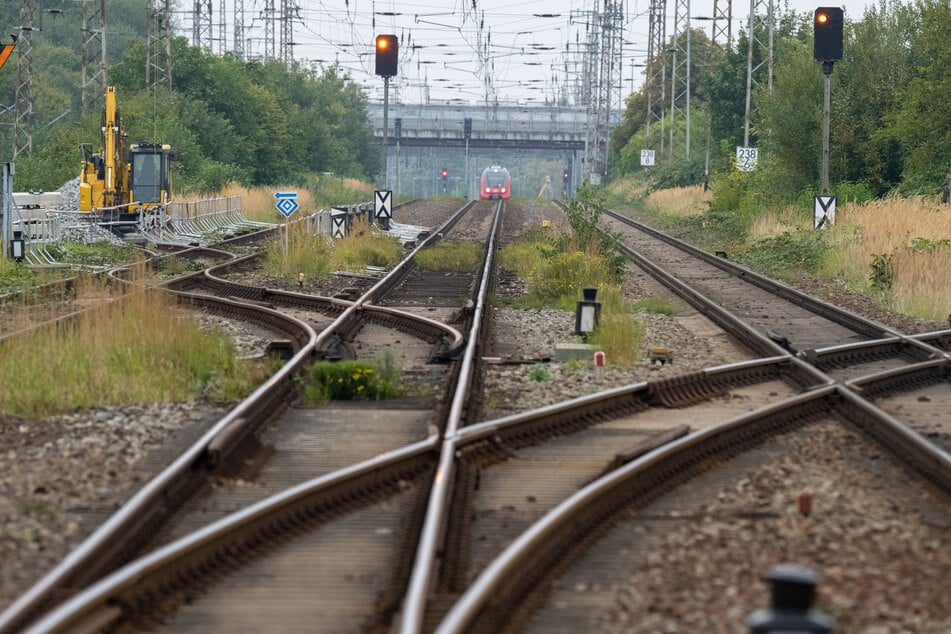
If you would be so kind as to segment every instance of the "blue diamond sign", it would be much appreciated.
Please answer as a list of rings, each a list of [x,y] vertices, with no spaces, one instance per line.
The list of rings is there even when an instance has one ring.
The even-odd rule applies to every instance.
[[[297,192],[275,192],[274,196],[277,200],[276,207],[287,219],[299,208],[299,204],[296,200]]]

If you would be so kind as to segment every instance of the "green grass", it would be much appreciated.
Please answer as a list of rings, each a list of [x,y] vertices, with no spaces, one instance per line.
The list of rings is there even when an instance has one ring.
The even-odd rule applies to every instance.
[[[588,343],[592,344],[605,353],[605,364],[616,367],[629,367],[635,365],[642,357],[641,347],[646,333],[644,325],[628,314],[618,313],[602,313],[598,328],[588,336]]]
[[[160,291],[134,292],[123,301],[110,302],[98,309],[87,311],[70,323],[48,327],[28,337],[20,337],[0,343],[0,413],[35,419],[86,407],[137,403],[182,401],[204,396],[212,399],[232,401],[250,392],[269,376],[275,362],[263,360],[245,362],[237,360],[232,343],[226,335],[202,329],[194,319],[169,305],[167,296]]]
[[[0,294],[4,294],[19,291],[26,291],[32,287],[39,286],[69,276],[69,272],[32,269],[22,263],[18,263],[9,258],[0,258]]]
[[[551,380],[552,376],[549,370],[541,363],[535,363],[529,371],[528,377],[531,381],[538,382],[545,382]]]
[[[436,245],[419,251],[416,256],[416,263],[419,268],[425,270],[450,271],[472,271],[482,263],[483,245],[474,242],[440,241]]]
[[[751,268],[775,275],[794,276],[800,273],[814,274],[818,272],[830,247],[822,232],[810,229],[795,232],[786,231],[777,236],[757,241],[746,250],[733,256],[734,260]]]
[[[100,241],[88,244],[65,242],[51,245],[47,249],[56,260],[72,266],[89,267],[118,266],[132,263],[143,258],[143,251],[130,245],[115,244],[105,241]]]
[[[539,308],[552,307],[574,312],[584,287],[598,288],[597,299],[601,304],[599,328],[587,338],[589,342],[598,345],[612,365],[625,368],[639,362],[641,345],[644,337],[644,327],[631,314],[636,310],[623,296],[620,286],[616,283],[617,275],[614,262],[597,256],[597,250],[588,253],[572,249],[572,241],[559,236],[552,237],[541,231],[530,232],[524,239],[507,245],[500,250],[500,265],[515,272],[528,281],[528,293],[512,303],[515,308]],[[673,310],[657,300],[647,304],[659,310]]]
[[[523,239],[505,246],[500,250],[499,261],[501,266],[515,272],[528,282],[528,294],[514,303],[517,308],[531,308],[554,307],[574,311],[577,300],[581,298],[581,289],[588,286],[605,287],[614,283],[616,276],[612,263],[595,253],[576,250],[568,240],[553,240],[544,232],[537,230],[530,233]]]
[[[302,225],[293,225],[288,238],[288,244],[286,254],[283,240],[275,240],[267,248],[262,266],[267,274],[276,277],[285,277],[295,283],[299,272],[304,272],[307,278],[327,278],[334,270],[358,270],[370,266],[389,267],[399,262],[405,253],[397,238],[371,232],[365,223],[358,223],[348,236],[331,242],[326,236],[306,234]]]
[[[314,363],[301,380],[303,399],[310,406],[322,405],[332,401],[371,400],[381,400],[400,397],[405,393],[399,382],[401,374],[390,356],[379,361],[371,362],[358,360],[340,361],[321,361]]]

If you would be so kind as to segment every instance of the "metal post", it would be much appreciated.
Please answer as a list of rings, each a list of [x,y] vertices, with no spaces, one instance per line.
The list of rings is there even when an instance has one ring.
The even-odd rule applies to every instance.
[[[831,75],[833,66],[833,62],[823,62],[824,86],[823,121],[822,169],[821,167],[822,189],[822,196],[828,195],[829,175],[829,156],[830,118],[831,86]]]
[[[8,251],[11,235],[13,208],[12,183],[13,167],[13,163],[2,163],[2,175],[0,175],[0,225],[2,225],[2,229],[0,229],[0,239],[2,239],[2,245],[0,245],[0,259],[10,257]]]
[[[751,0],[750,5],[748,40],[748,50],[746,88],[745,113],[744,120],[744,147],[749,147],[750,110],[751,106],[752,76],[753,57],[754,35],[753,31],[754,25],[755,4],[756,0]]]
[[[465,149],[465,178],[464,182],[466,186],[466,198],[472,198],[471,185],[469,178],[469,140],[468,136],[465,140],[466,144]]]
[[[384,75],[384,97],[383,122],[383,190],[389,190],[388,181],[388,103],[389,81],[389,76]]]

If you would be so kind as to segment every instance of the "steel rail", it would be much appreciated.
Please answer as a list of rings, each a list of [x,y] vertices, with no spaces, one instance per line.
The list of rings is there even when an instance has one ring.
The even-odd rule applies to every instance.
[[[884,446],[903,461],[947,492],[951,493],[951,457],[910,430],[898,421],[869,404],[840,384],[817,389],[723,422],[672,442],[598,479],[564,501],[531,526],[485,569],[457,602],[436,629],[437,634],[484,631],[495,632],[512,610],[555,567],[558,560],[588,532],[615,515],[621,507],[636,503],[640,498],[656,494],[657,487],[669,485],[673,477],[684,477],[708,456],[736,453],[763,441],[767,437],[807,422],[810,417],[824,412],[837,413]]]
[[[258,257],[256,253],[209,268],[205,272],[202,280],[193,279],[193,286],[212,288],[219,295],[240,297],[244,299],[272,304],[305,308],[309,310],[338,315],[356,302],[335,298],[323,297],[304,293],[256,287],[226,280],[217,276],[221,270],[243,264]],[[363,315],[372,323],[391,326],[418,337],[431,341],[442,339],[447,341],[447,350],[443,356],[449,358],[455,356],[464,344],[463,335],[458,329],[427,317],[395,308],[364,304]]]
[[[420,538],[407,590],[400,615],[399,630],[404,634],[418,634],[423,629],[429,592],[435,579],[437,562],[445,537],[445,530],[453,483],[455,476],[455,436],[459,428],[469,397],[469,390],[476,368],[477,350],[481,345],[481,335],[486,315],[487,297],[493,271],[504,201],[500,200],[496,209],[485,254],[472,322],[472,326],[468,334],[466,347],[462,354],[459,376],[450,407],[450,413],[444,433],[437,470],[429,497]]]
[[[478,442],[511,443],[522,437],[544,433],[545,428],[588,426],[587,418],[616,416],[619,411],[642,411],[652,406],[679,407],[696,401],[688,397],[678,398],[676,394],[683,385],[691,395],[703,391],[709,392],[709,398],[732,386],[742,386],[779,379],[786,381],[804,390],[832,386],[832,379],[817,383],[812,373],[806,372],[787,355],[739,362],[708,368],[684,376],[652,382],[644,382],[613,388],[497,419],[479,423],[460,429],[455,438],[456,445],[459,449]]]
[[[57,595],[88,583],[105,568],[113,564],[144,539],[150,525],[176,505],[181,492],[188,489],[195,472],[208,472],[214,466],[208,450],[219,434],[227,430],[262,422],[254,418],[268,413],[268,405],[283,402],[282,396],[292,387],[292,377],[312,356],[317,334],[308,324],[270,309],[244,306],[234,301],[220,298],[184,295],[184,301],[206,304],[221,312],[234,314],[249,310],[258,315],[257,322],[263,324],[286,323],[285,332],[299,331],[306,334],[293,336],[299,346],[295,355],[265,382],[214,425],[195,443],[140,489],[118,510],[55,567],[15,601],[0,616],[0,632],[11,632],[23,626],[26,621],[55,601]],[[234,447],[249,431],[238,434],[228,433]],[[116,536],[132,534],[140,536],[130,544]],[[227,447],[217,453],[227,453]]]
[[[907,391],[912,391],[922,385],[934,385],[951,380],[951,362],[946,359],[936,359],[927,361],[860,377],[847,381],[846,385],[867,399],[881,398],[891,394]]]
[[[292,378],[314,355],[317,350],[330,344],[337,332],[353,327],[379,283],[358,300],[346,306],[329,326],[318,335],[308,324],[252,302],[244,309],[269,315],[259,321],[263,325],[271,320],[297,324],[307,332],[307,342],[282,368],[220,420],[177,459],[152,479],[56,566],[0,614],[0,634],[16,631],[43,610],[54,604],[58,596],[91,582],[107,567],[121,563],[121,558],[143,540],[152,525],[157,524],[193,485],[188,483],[194,472],[208,471],[241,443],[262,421],[254,417],[264,415],[268,419],[277,413],[284,400],[272,398],[274,393],[285,395],[291,386]],[[243,311],[240,301],[178,291],[170,291],[191,302],[213,306],[220,312]],[[411,252],[388,276],[396,276],[409,267],[412,259],[428,240]],[[186,275],[172,281],[172,286],[206,276],[204,271]],[[116,537],[122,533],[140,536],[126,542]],[[456,220],[474,203],[469,203],[456,213]],[[442,236],[434,234],[430,238],[437,241]],[[442,226],[451,226],[452,219]]]
[[[656,230],[614,211],[606,210],[606,214],[615,219],[644,233],[684,251],[720,269],[801,307],[863,335],[878,339],[896,337],[903,339],[911,345],[921,347],[929,353],[940,352],[928,344],[924,338],[913,337],[792,288],[782,283],[760,274],[746,267],[709,253],[690,244]]]
[[[378,490],[382,482],[395,482],[434,464],[434,454],[441,442],[437,433],[426,439],[294,486],[229,515],[129,563],[90,586],[40,619],[25,631],[33,634],[100,630],[123,618],[125,609],[133,608],[139,602],[136,597],[162,598],[200,578],[210,576],[223,560],[235,560],[270,539],[309,523],[313,523],[352,503],[353,498]]]

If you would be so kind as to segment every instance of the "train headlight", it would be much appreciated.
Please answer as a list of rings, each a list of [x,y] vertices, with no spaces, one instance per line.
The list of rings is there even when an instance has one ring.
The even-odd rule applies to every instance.
[[[503,187],[499,190],[503,193],[505,193],[506,189],[507,188]]]

